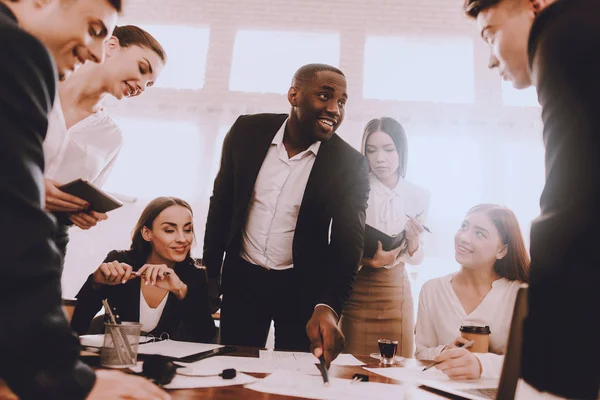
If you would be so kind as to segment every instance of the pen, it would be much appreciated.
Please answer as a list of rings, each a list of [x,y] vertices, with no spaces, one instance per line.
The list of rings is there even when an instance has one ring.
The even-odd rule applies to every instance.
[[[457,347],[462,347],[466,349],[470,348],[471,347],[475,344],[475,341],[473,339],[465,344],[459,343]],[[424,368],[422,371],[423,372],[429,369],[434,366],[439,364],[441,362],[436,362]]]
[[[424,225],[422,224],[421,224],[425,231],[432,233],[430,229]],[[424,210],[420,212],[415,216],[415,219],[417,219],[421,216],[424,211]],[[411,218],[408,214],[404,214],[409,218]]]
[[[320,362],[319,367],[323,380],[325,386],[328,386],[329,384],[328,374],[325,363],[324,355],[320,355],[319,359]]]

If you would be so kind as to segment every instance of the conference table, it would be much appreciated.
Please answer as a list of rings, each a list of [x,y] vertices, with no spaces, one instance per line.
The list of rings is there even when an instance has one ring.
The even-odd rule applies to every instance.
[[[230,400],[228,399],[268,400],[298,399],[298,397],[285,396],[262,393],[238,385],[234,386],[194,389],[174,390],[168,390],[174,400],[195,399],[200,398]],[[376,374],[370,372],[358,366],[340,366],[332,365],[329,371],[329,376],[339,378],[352,379],[354,374],[358,373],[369,376],[369,382],[375,382],[393,384],[402,384],[401,382]],[[406,384],[405,400],[412,400],[460,399],[459,398],[441,393],[428,388],[411,385]],[[251,357],[259,357],[259,348],[237,347],[237,351],[227,354],[232,356]],[[376,368],[381,366],[378,361],[368,356],[355,355],[355,357],[366,364],[366,367]],[[248,375],[264,378],[267,374],[248,373]],[[402,363],[396,365],[387,368],[402,368]]]

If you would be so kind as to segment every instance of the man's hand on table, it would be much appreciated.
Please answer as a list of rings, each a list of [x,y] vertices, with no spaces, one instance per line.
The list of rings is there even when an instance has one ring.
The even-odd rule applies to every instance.
[[[127,374],[119,371],[96,370],[96,381],[86,400],[107,399],[149,400],[171,400],[171,396],[160,388],[144,378]]]
[[[326,366],[328,369],[332,361],[337,357],[344,347],[345,340],[344,336],[338,326],[338,317],[332,309],[324,305],[318,305],[313,312],[313,314],[306,326],[306,331],[311,343],[311,352],[318,358],[322,355],[324,355]]]

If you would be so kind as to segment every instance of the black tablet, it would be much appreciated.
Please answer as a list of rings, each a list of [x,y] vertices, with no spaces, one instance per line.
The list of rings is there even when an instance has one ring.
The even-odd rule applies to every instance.
[[[90,203],[90,210],[103,213],[113,210],[122,206],[122,202],[98,188],[92,184],[82,179],[78,179],[58,187],[62,191],[80,198]]]
[[[363,258],[373,258],[378,246],[378,241],[382,242],[382,247],[384,251],[389,251],[398,248],[402,243],[405,238],[405,232],[404,230],[398,234],[393,236],[388,235],[373,227],[367,224],[365,226],[364,245]]]

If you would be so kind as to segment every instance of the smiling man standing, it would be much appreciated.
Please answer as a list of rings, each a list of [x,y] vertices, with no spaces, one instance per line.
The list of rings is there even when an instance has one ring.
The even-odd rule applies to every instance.
[[[543,136],[545,148],[546,183],[540,200],[541,214],[533,223],[531,229],[531,260],[529,298],[529,312],[524,324],[522,375],[525,381],[534,388],[533,399],[557,396],[581,399],[596,399],[599,393],[600,373],[600,342],[598,338],[598,305],[600,301],[600,253],[597,248],[600,238],[600,90],[600,22],[600,1],[594,0],[465,0],[466,14],[477,20],[482,37],[491,47],[490,68],[498,68],[502,77],[519,89],[534,85],[537,90],[544,126]],[[564,347],[560,344],[572,340],[581,345]]]
[[[366,206],[369,189],[367,163],[360,153],[342,140],[335,132],[343,121],[347,97],[345,75],[335,67],[321,64],[311,64],[301,67],[295,74],[287,97],[292,108],[290,114],[265,114],[240,116],[224,139],[220,170],[214,182],[204,241],[204,259],[212,289],[211,295],[216,305],[221,282],[223,296],[221,324],[221,343],[228,344],[264,347],[272,320],[275,325],[275,349],[306,351],[312,349],[317,357],[323,353],[328,365],[343,348],[344,338],[337,325],[343,306],[350,293],[362,253]]]

